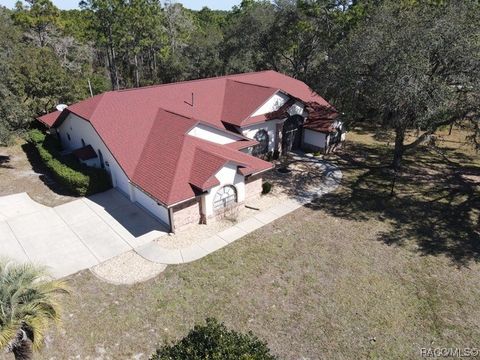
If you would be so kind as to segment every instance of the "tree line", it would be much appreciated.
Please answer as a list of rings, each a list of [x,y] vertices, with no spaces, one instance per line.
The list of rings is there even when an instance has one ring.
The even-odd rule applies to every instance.
[[[11,135],[27,127],[34,116],[51,111],[59,103],[71,103],[105,91],[243,72],[273,69],[304,81],[338,108],[347,122],[378,124],[382,129],[395,132],[395,152],[392,163],[396,167],[400,166],[403,154],[425,140],[440,127],[457,122],[468,123],[472,142],[479,143],[480,29],[480,6],[478,0],[449,1],[441,0],[244,0],[229,11],[202,10],[192,11],[175,2],[152,0],[81,0],[79,10],[60,11],[50,0],[29,0],[17,3],[14,9],[0,8],[0,107],[0,143],[6,144]],[[412,129],[418,130],[418,138],[411,143],[406,143],[406,132]]]

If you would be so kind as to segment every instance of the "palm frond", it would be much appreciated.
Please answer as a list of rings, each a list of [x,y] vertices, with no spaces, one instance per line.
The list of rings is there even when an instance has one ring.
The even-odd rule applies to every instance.
[[[18,264],[2,257],[0,261],[0,348],[7,346],[15,337],[19,328],[30,334],[34,349],[39,350],[43,345],[45,335],[50,325],[59,323],[61,318],[61,306],[58,300],[59,296],[71,293],[67,282],[60,280],[51,280],[45,268],[29,264]]]

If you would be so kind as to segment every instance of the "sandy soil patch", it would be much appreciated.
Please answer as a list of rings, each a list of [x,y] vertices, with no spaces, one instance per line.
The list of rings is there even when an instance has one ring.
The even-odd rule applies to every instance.
[[[102,280],[113,284],[122,285],[127,285],[146,281],[155,277],[166,269],[167,265],[154,263],[147,260],[137,254],[133,251],[130,251],[109,260],[92,268],[91,272]]]

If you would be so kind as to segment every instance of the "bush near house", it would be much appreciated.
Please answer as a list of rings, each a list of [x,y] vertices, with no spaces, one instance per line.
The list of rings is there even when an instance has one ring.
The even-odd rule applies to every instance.
[[[222,323],[218,323],[215,319],[206,319],[206,325],[197,325],[181,340],[175,344],[164,346],[156,351],[150,360],[181,360],[185,359],[196,360],[211,359],[234,360],[240,359],[259,360],[274,360],[277,358],[271,354],[266,344],[260,340],[250,332],[246,334],[239,333],[235,331],[227,329]]]
[[[34,145],[37,150],[40,157],[46,166],[52,173],[55,179],[74,193],[81,196],[89,195],[107,190],[111,187],[110,178],[108,174],[105,170],[86,166],[77,161],[73,156],[62,156],[60,153],[60,144],[57,139],[46,135],[39,130],[34,129],[29,132],[28,141]]]
[[[269,193],[271,191],[272,185],[270,182],[266,182],[262,183],[262,194],[265,195]]]

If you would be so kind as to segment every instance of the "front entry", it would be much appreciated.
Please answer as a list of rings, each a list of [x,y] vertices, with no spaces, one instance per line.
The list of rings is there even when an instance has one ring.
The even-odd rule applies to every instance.
[[[226,185],[218,190],[215,196],[213,204],[214,213],[218,213],[228,209],[235,205],[237,201],[237,193],[235,187],[231,185]]]
[[[294,115],[287,118],[283,125],[282,136],[282,153],[284,154],[290,151],[298,149],[301,147],[302,127],[304,120],[302,116],[298,115]]]

